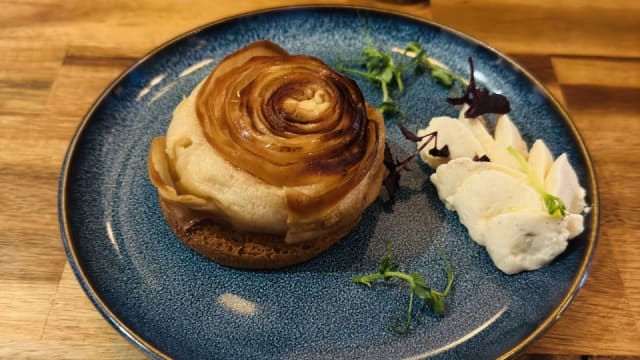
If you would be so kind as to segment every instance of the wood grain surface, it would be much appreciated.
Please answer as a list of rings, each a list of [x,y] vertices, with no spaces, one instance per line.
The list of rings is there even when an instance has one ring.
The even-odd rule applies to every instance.
[[[168,1],[0,0],[0,186],[0,359],[30,358],[41,359],[137,359],[145,356],[118,334],[101,316],[81,290],[66,260],[57,223],[58,177],[64,153],[80,120],[101,91],[119,74],[148,51],[179,34],[200,25],[246,11],[298,3],[293,0],[217,1],[202,0]],[[599,243],[587,283],[557,323],[527,351],[526,359],[614,359],[640,358],[640,90],[640,1],[516,0],[439,0],[415,2],[352,1],[313,1],[312,3],[360,4],[399,11],[435,20],[467,33],[508,54],[539,78],[568,109],[592,156],[600,188],[601,220]]]

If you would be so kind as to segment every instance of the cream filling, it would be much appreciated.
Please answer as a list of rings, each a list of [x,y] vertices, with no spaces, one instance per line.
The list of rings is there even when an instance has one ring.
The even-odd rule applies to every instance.
[[[309,99],[301,100],[297,100],[293,98],[286,98],[283,104],[283,109],[288,113],[300,119],[307,118],[315,119],[322,115],[330,107],[330,103],[327,99],[328,95],[324,90],[316,90]]]
[[[463,116],[466,107],[462,108],[459,120],[443,117],[433,118],[426,129],[419,131],[420,136],[434,131],[438,131],[438,146],[448,145],[451,157],[445,159],[432,157],[428,153],[429,145],[421,153],[422,159],[436,170],[430,177],[447,209],[457,211],[460,221],[467,228],[472,239],[485,247],[497,267],[508,274],[537,269],[547,264],[566,249],[568,241],[584,231],[583,211],[585,207],[585,191],[580,185],[576,174],[564,153],[554,161],[551,153],[542,140],[537,140],[529,151],[517,128],[506,115],[500,116],[493,136],[489,133],[482,118],[468,119]],[[562,218],[549,215],[538,187],[543,187],[545,192],[558,196],[566,206],[567,214]],[[516,149],[525,160],[533,175],[533,182],[509,148]],[[471,159],[484,154],[490,158],[491,162],[479,162]],[[537,187],[535,181],[540,183]]]
[[[282,234],[287,232],[287,212],[283,188],[266,184],[248,173],[234,167],[212,148],[206,139],[195,111],[199,85],[176,108],[166,135],[166,153],[170,161],[174,166],[176,175],[174,180],[181,193],[188,193],[206,199],[208,203],[216,206],[209,211],[216,212],[230,222],[236,228],[248,231]]]
[[[346,196],[337,203],[330,213],[316,219],[290,220],[286,202],[287,188],[268,184],[248,173],[231,165],[210,146],[200,126],[195,107],[200,84],[176,108],[166,135],[166,155],[170,163],[174,165],[175,172],[172,185],[183,195],[193,195],[206,201],[204,208],[214,216],[221,218],[228,222],[236,229],[242,231],[285,235],[285,241],[291,243],[311,240],[337,230],[342,230],[358,220],[362,211],[377,196],[382,178],[384,166],[375,165],[370,173]],[[316,186],[301,186],[288,189],[312,195]],[[384,129],[382,129],[379,149],[376,161],[381,164],[384,144]],[[322,95],[317,94],[312,101],[321,99]]]

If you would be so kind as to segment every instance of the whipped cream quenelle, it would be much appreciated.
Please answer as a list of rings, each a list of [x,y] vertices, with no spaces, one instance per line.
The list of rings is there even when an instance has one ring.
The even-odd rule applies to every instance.
[[[258,41],[226,57],[176,108],[166,136],[154,139],[149,162],[150,178],[164,201],[181,205],[183,213],[179,215],[184,228],[201,218],[209,218],[230,226],[236,231],[280,235],[286,243],[299,243],[337,232],[345,234],[357,224],[363,210],[377,197],[385,170],[383,165],[385,128],[382,117],[377,110],[367,105],[355,82],[335,72],[315,57],[292,55],[269,41]]]
[[[427,152],[434,146],[429,143],[421,153],[421,158],[435,170],[430,179],[437,189],[440,198],[448,209],[456,211],[462,224],[467,228],[472,239],[485,248],[498,269],[508,274],[537,269],[547,264],[566,249],[569,240],[577,236],[584,230],[583,215],[586,206],[584,189],[580,185],[576,174],[564,153],[554,160],[549,149],[542,140],[537,140],[529,150],[518,130],[507,115],[499,115],[493,136],[488,131],[482,117],[464,118],[464,107],[458,119],[446,117],[433,118],[427,127],[417,132],[420,136],[437,130],[439,143],[448,145],[450,154],[449,158],[433,157]],[[543,199],[542,192],[557,196],[565,205],[567,214],[563,217],[550,215]],[[519,161],[518,157],[526,162],[527,172]],[[478,161],[484,154],[490,161]]]

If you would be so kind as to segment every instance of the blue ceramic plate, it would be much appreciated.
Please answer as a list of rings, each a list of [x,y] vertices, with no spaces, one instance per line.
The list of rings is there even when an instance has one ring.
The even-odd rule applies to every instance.
[[[129,69],[106,90],[84,119],[72,141],[63,166],[60,187],[60,222],[63,241],[73,270],[89,298],[112,325],[149,356],[160,358],[269,358],[288,359],[311,358],[490,358],[515,355],[552,325],[584,282],[596,241],[598,205],[594,173],[584,145],[570,119],[546,90],[517,64],[492,49],[460,33],[420,19],[366,9],[323,7],[278,9],[244,15],[202,27],[165,44]],[[386,50],[416,40],[425,45],[431,56],[447,63],[455,72],[468,75],[467,56],[475,58],[476,78],[491,90],[509,95],[513,109],[512,116],[529,144],[542,137],[556,156],[565,151],[576,169],[593,210],[585,219],[586,229],[555,262],[538,271],[508,276],[496,270],[484,249],[472,241],[454,213],[445,209],[428,179],[429,169],[416,163],[402,179],[402,187],[392,212],[384,211],[379,201],[368,208],[358,228],[328,251],[307,263],[278,271],[242,271],[222,267],[187,249],[172,233],[159,210],[156,190],[147,177],[147,156],[151,138],[164,134],[175,106],[227,54],[257,39],[271,39],[292,53],[311,54],[334,66],[338,60],[358,57],[366,41],[365,22],[373,42]],[[425,310],[416,310],[409,333],[397,336],[387,328],[403,317],[409,299],[406,287],[392,283],[367,287],[351,283],[351,277],[374,271],[390,240],[393,244],[396,258],[406,272],[420,271],[435,288],[442,289],[447,281],[439,251],[449,256],[457,276],[444,318]],[[445,101],[448,91],[425,75],[406,77],[407,92],[398,99],[406,113],[410,127],[423,126],[432,116],[457,114]],[[393,119],[387,120],[388,140],[397,156],[403,159],[415,146],[402,138]],[[379,91],[362,79],[356,79],[370,103],[379,104]]]

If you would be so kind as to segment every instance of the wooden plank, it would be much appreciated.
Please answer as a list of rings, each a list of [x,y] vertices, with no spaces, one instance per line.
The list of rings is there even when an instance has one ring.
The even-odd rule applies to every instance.
[[[0,147],[9,150],[0,152],[0,183],[4,185],[0,195],[0,205],[3,210],[0,215],[0,247],[6,255],[0,257],[0,271],[3,280],[50,281],[57,283],[65,260],[63,249],[58,235],[57,216],[57,200],[58,176],[63,154],[68,142],[66,134],[56,139],[51,132],[22,129],[9,127],[6,131],[0,132]],[[31,115],[12,116],[12,123],[30,122]],[[0,125],[7,118],[0,115]],[[45,147],[48,151],[42,152]]]
[[[636,0],[597,1],[565,0],[567,1],[539,0],[530,2],[494,0],[431,0],[433,19],[474,36],[494,47],[509,53],[568,54],[603,56],[614,54],[621,57],[640,57],[640,9]]]
[[[131,49],[141,55],[178,35],[208,23],[255,10],[295,5],[296,2],[289,0],[261,0],[259,4],[249,1],[241,1],[213,4],[207,0],[195,0],[185,4],[147,0],[133,2],[121,0],[113,1],[69,1],[63,2],[50,0],[37,2],[25,2],[9,8],[8,13],[0,15],[0,38],[29,40],[38,38],[47,41],[63,39],[71,44],[97,44],[108,47],[123,47]],[[359,5],[384,9],[392,9],[423,17],[430,17],[430,9],[426,3],[406,4],[400,6],[388,1],[346,0],[312,1],[316,4],[330,4]]]
[[[636,100],[640,93],[638,89],[611,88],[591,86],[562,86],[568,107],[592,154],[599,182],[603,230],[600,235],[600,243],[587,284],[567,313],[531,351],[543,353],[561,349],[571,352],[581,349],[585,352],[596,352],[611,354],[636,354],[640,351],[637,339],[640,339],[638,287],[634,279],[639,263],[640,253],[634,242],[625,240],[624,234],[640,234],[640,208],[633,199],[637,199],[640,192],[635,185],[637,178],[626,170],[628,166],[637,167],[640,163],[637,159],[630,159],[628,153],[620,152],[619,147],[611,146],[612,141],[622,141],[633,147],[640,145],[640,140],[628,134],[638,133],[640,125],[628,120],[640,111]],[[621,96],[613,97],[609,94],[620,92]],[[563,79],[559,72],[558,78]]]
[[[71,341],[61,342],[57,340],[43,340],[31,341],[27,340],[15,341],[10,342],[5,340],[0,340],[0,358],[7,359],[54,359],[77,360],[97,359],[106,360],[141,360],[148,359],[143,353],[139,351],[123,339],[117,342]]]
[[[59,45],[36,42],[22,43],[13,40],[9,41],[0,41],[0,91],[0,115],[4,113],[26,112],[33,113],[41,111],[45,103],[51,86],[56,77],[64,55],[64,49]]]
[[[3,343],[18,341],[39,341],[48,316],[50,307],[57,288],[57,281],[26,281],[22,279],[12,280],[3,278],[0,281],[0,286],[2,290],[2,296],[0,296],[0,358],[10,358],[2,355]]]
[[[566,57],[553,57],[552,60],[554,71],[557,73],[559,82],[565,85],[591,85],[621,88],[640,88],[640,59],[622,59],[600,58]]]
[[[610,263],[619,270],[622,283],[618,285],[637,326],[636,339],[640,339],[640,286],[637,275],[640,268],[640,246],[636,239],[640,233],[640,191],[637,172],[632,170],[640,168],[640,158],[627,151],[622,151],[621,148],[640,149],[640,122],[635,121],[640,111],[640,88],[614,88],[580,85],[582,86],[563,86],[569,107],[591,153],[596,169],[600,191],[602,230],[600,236],[603,242],[610,241],[612,245]],[[611,303],[615,303],[618,299],[614,297],[611,301],[606,301],[606,309]],[[616,286],[617,285],[602,283],[601,288]],[[605,302],[606,297],[600,301]]]
[[[64,268],[57,291],[53,299],[47,322],[42,334],[42,340],[48,342],[54,341],[64,344],[84,343],[89,344],[112,344],[116,346],[120,344],[128,344],[132,349],[126,351],[133,355],[138,351],[121,336],[102,316],[93,305],[79,285],[68,263]]]
[[[52,87],[51,93],[46,106],[46,111],[50,114],[57,116],[73,117],[77,118],[76,126],[105,88],[128,67],[135,62],[135,57],[123,55],[121,49],[103,49],[97,55],[95,48],[77,47],[71,47],[65,57],[57,78]]]
[[[595,353],[611,355],[631,355],[640,353],[640,344],[636,341],[640,336],[633,313],[629,307],[630,303],[623,290],[621,274],[617,268],[610,266],[613,250],[616,245],[614,239],[604,238],[599,245],[592,266],[588,280],[573,302],[562,316],[547,333],[528,350],[529,353],[550,354],[561,352],[568,354],[586,354]],[[603,304],[603,299],[612,299],[609,303]]]
[[[4,186],[0,196],[0,247],[5,255],[0,260],[0,358],[103,358],[107,359],[144,358],[143,354],[121,337],[98,313],[82,291],[65,260],[57,225],[57,181],[61,162],[69,140],[84,114],[103,89],[125,68],[152,49],[179,34],[205,23],[260,8],[295,4],[293,0],[269,0],[238,2],[189,1],[189,5],[154,1],[66,1],[52,0],[20,1],[0,0],[0,149],[0,183]],[[330,3],[361,4],[431,18],[474,35],[500,50],[508,52],[566,105],[593,156],[601,191],[602,232],[589,281],[556,325],[530,349],[526,359],[638,358],[640,338],[640,282],[637,275],[640,270],[640,218],[637,150],[640,145],[640,121],[634,121],[640,114],[640,2],[633,0],[602,1],[586,0],[540,0],[528,3],[517,0],[431,0],[432,8],[424,1],[413,4],[398,4],[394,1],[338,0]]]
[[[560,104],[565,105],[565,102],[563,94],[559,86],[553,66],[550,57],[546,55],[528,54],[514,53],[516,54],[507,54],[526,70],[545,87]]]

